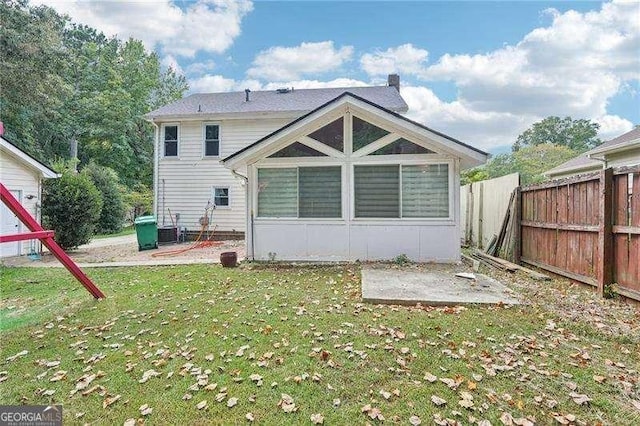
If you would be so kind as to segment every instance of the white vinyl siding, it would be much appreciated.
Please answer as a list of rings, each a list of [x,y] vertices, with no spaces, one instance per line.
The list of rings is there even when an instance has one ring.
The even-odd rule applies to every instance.
[[[242,184],[242,180],[236,177],[214,158],[203,158],[203,121],[185,121],[180,123],[179,135],[180,141],[180,157],[163,158],[163,132],[160,132],[158,160],[158,176],[156,213],[159,225],[171,223],[168,208],[172,214],[180,213],[180,225],[192,230],[200,230],[199,220],[208,202],[213,202],[212,187],[220,187],[229,188],[229,208],[217,209],[213,212],[213,225],[220,231],[234,231],[244,232],[246,227],[245,188]],[[224,120],[220,125],[220,159],[228,156],[283,126],[292,120],[285,119],[239,120]]]

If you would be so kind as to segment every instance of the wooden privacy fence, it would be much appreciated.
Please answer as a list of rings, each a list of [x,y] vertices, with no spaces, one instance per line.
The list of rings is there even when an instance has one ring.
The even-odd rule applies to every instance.
[[[640,166],[623,168],[608,169],[595,173],[523,187],[519,191],[521,211],[520,242],[515,259],[596,287],[600,294],[604,294],[606,286],[616,282],[618,294],[640,301]]]

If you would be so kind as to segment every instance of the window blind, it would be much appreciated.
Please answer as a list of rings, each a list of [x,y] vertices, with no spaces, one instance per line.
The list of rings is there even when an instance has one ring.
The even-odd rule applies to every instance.
[[[331,167],[301,167],[298,169],[299,189],[299,218],[338,218],[342,216],[341,193],[341,166],[333,166]]]
[[[449,217],[449,181],[448,176],[449,172],[447,164],[432,164],[434,165],[402,166],[402,216],[414,218],[421,217],[432,218]]]
[[[355,217],[368,218],[382,218],[393,217],[398,218],[400,215],[399,203],[400,199],[399,194],[400,189],[399,184],[399,165],[360,165],[354,167],[355,209]]]
[[[298,171],[296,168],[271,168],[267,169],[261,168],[258,171],[258,217],[297,217],[298,197],[298,179],[297,175]]]

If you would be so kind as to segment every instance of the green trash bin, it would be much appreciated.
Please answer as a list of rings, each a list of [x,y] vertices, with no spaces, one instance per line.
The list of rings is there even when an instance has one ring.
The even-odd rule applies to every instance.
[[[158,242],[157,223],[155,217],[150,215],[151,216],[141,216],[135,219],[134,221],[137,237],[139,251],[158,248]]]

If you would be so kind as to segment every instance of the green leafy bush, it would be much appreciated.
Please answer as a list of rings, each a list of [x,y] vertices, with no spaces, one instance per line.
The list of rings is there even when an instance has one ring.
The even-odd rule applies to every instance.
[[[133,223],[136,217],[151,214],[153,201],[153,194],[150,188],[147,187],[143,184],[139,183],[134,185],[132,189],[127,191],[124,196],[127,214],[127,222]]]
[[[77,174],[70,170],[65,170],[60,178],[45,180],[43,185],[42,202],[42,215],[45,228],[54,230],[57,243],[64,249],[70,249],[89,242],[94,233],[96,224],[100,216],[102,205],[102,200],[100,192],[88,177],[84,174]]]
[[[103,201],[99,219],[96,225],[96,233],[109,234],[119,232],[122,228],[126,213],[123,192],[119,184],[119,178],[116,172],[110,168],[98,165],[92,162],[83,169],[82,173],[88,176],[100,192]]]

